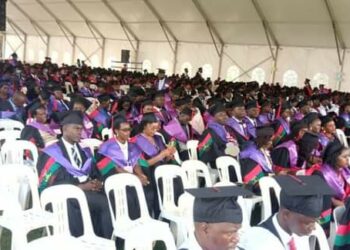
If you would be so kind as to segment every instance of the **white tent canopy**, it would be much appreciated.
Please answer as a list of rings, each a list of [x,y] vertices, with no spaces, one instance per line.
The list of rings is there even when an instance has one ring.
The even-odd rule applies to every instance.
[[[315,84],[324,83],[333,88],[350,89],[346,86],[350,79],[346,73],[350,68],[350,64],[347,59],[347,48],[350,44],[350,17],[348,13],[350,1],[345,0],[160,0],[7,0],[7,27],[5,48],[5,56],[9,56],[15,49],[22,60],[30,62],[42,61],[45,56],[51,56],[55,63],[73,63],[78,58],[87,60],[91,65],[110,67],[112,60],[120,60],[120,49],[130,49],[132,61],[143,62],[143,66],[153,71],[159,67],[166,68],[168,73],[181,72],[186,66],[194,73],[198,67],[203,67],[205,75],[215,78],[219,76],[232,80],[239,80],[279,81],[289,85],[302,84],[304,77],[313,78]]]

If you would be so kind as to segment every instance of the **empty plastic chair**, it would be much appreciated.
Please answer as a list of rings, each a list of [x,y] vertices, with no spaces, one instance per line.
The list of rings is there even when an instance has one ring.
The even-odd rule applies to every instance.
[[[180,176],[183,187],[187,189],[187,177],[185,171],[181,167],[174,165],[161,165],[156,168],[155,173],[155,178],[157,186],[158,199],[161,212],[160,215],[160,219],[165,218],[171,222],[170,227],[175,226],[176,234],[176,245],[179,247],[184,241],[187,237],[188,233],[186,229],[186,222],[183,217],[183,212],[175,202],[174,189],[174,179]],[[160,193],[161,195],[159,183],[160,181],[162,184],[162,191],[163,197],[162,199]]]
[[[274,192],[277,198],[278,204],[280,204],[280,194],[281,188],[277,181],[272,177],[266,176],[264,177],[263,177],[259,180],[259,184],[261,192],[263,205],[262,210],[262,221],[266,220],[268,218],[272,215],[271,196],[270,190],[271,188]]]
[[[220,181],[230,182],[229,171],[229,167],[233,167],[234,168],[238,183],[243,183],[241,171],[241,167],[238,161],[232,157],[228,156],[221,156],[216,159],[216,165],[218,170]]]
[[[189,189],[190,188],[198,188],[199,186],[199,177],[203,177],[205,181],[205,185],[206,187],[210,187],[212,186],[212,182],[209,171],[209,167],[202,162],[197,160],[187,160],[182,163],[182,168],[186,171],[188,182]]]
[[[7,119],[0,119],[0,130],[17,130],[21,131],[24,127],[24,125],[20,122],[15,120]]]
[[[1,157],[4,165],[5,164],[13,164],[28,165],[32,166],[35,173],[36,173],[36,167],[38,159],[38,151],[36,145],[29,141],[23,140],[17,140],[13,141],[7,141],[2,145],[1,150]]]
[[[0,208],[3,212],[2,216],[0,216],[0,224],[1,228],[6,228],[10,230],[12,234],[12,249],[20,249],[21,245],[27,242],[27,234],[34,229],[45,228],[47,229],[47,233],[49,234],[48,226],[53,225],[54,221],[52,215],[46,212],[41,208],[37,186],[37,176],[27,167],[19,165],[8,165],[0,167]],[[18,196],[19,198],[21,187],[26,184],[29,184],[32,203],[32,205],[28,210],[23,210],[19,202]]]
[[[55,218],[57,222],[54,227],[54,235],[59,235],[70,236],[69,223],[67,201],[68,203],[68,199],[73,199],[77,201],[79,205],[82,217],[84,232],[82,236],[78,237],[81,242],[89,249],[101,250],[108,249],[115,249],[115,245],[114,241],[105,239],[97,236],[94,233],[90,214],[86,197],[83,191],[79,187],[72,185],[67,185],[63,184],[49,187],[44,190],[41,195],[41,199],[42,207],[45,208],[48,204],[52,204],[52,213]]]
[[[20,139],[21,131],[19,130],[2,130],[4,131],[0,131],[0,143],[6,141],[12,141]]]
[[[165,244],[167,249],[176,249],[174,240],[169,227],[166,223],[152,219],[149,214],[144,193],[141,182],[134,174],[122,173],[108,177],[105,183],[105,191],[107,195],[114,229],[112,238],[118,237],[125,240],[124,247],[125,250],[134,249],[152,249],[153,242],[158,241],[163,241]],[[128,212],[128,207],[126,186],[134,187],[136,191],[138,201],[140,209],[140,217],[134,220],[131,219]],[[112,193],[114,197],[114,206],[112,206],[111,195]],[[115,206],[115,212],[113,209]]]
[[[198,160],[197,148],[198,146],[199,141],[197,140],[189,140],[190,141],[187,141],[186,145],[188,152],[190,161],[191,160]]]
[[[309,236],[310,248],[310,250],[316,250],[316,242],[317,240],[319,244],[318,250],[330,250],[330,248],[328,244],[327,238],[324,231],[321,226],[317,223],[315,223],[315,227],[316,227]]]
[[[101,133],[103,141],[105,139],[107,139],[113,138],[113,131],[109,128],[104,128]]]

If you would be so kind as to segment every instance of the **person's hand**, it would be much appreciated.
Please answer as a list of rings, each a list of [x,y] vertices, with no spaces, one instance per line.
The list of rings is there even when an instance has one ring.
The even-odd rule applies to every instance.
[[[276,175],[286,175],[290,172],[287,170],[283,170],[277,173],[279,174]]]
[[[149,183],[150,185],[150,183],[146,175],[141,174],[139,175],[138,176],[138,177],[140,180],[143,186],[147,186]]]
[[[98,192],[102,190],[103,188],[103,183],[100,181],[96,179],[95,179],[91,181],[94,185],[94,190],[92,191],[96,191]]]
[[[91,181],[87,181],[87,182],[79,184],[78,186],[83,190],[86,191],[93,191],[95,187],[95,184]]]
[[[168,149],[164,149],[161,153],[162,157],[165,158],[166,158],[174,154],[175,152],[175,150],[172,150],[175,148],[171,147],[166,148]]]
[[[169,151],[169,156],[173,155],[174,153],[175,155],[176,149],[176,148],[172,146],[168,146],[167,150]]]

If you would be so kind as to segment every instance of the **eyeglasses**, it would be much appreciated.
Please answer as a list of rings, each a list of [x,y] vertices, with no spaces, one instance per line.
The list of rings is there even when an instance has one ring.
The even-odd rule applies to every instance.
[[[127,132],[133,130],[130,128],[124,128],[119,130],[122,130],[120,131]]]

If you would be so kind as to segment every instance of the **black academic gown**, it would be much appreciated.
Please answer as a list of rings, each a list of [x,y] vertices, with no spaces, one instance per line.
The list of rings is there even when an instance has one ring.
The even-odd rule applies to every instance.
[[[103,237],[109,239],[112,235],[113,230],[112,221],[108,205],[108,201],[106,196],[103,191],[99,192],[88,191],[84,191],[86,196],[94,229],[97,236]],[[83,225],[81,217],[80,209],[77,202],[73,200],[68,200],[68,207],[69,223],[71,234],[76,237],[83,235]],[[68,184],[77,185],[80,183],[78,179],[73,176],[62,166],[60,166],[56,173],[56,177],[50,185]],[[43,152],[39,157],[37,165],[38,173],[40,174],[51,157]],[[92,179],[97,179],[101,180],[101,176],[95,166],[92,166],[89,176]],[[61,138],[57,143],[62,152],[64,157],[69,160],[68,154]],[[83,164],[85,163],[88,158],[84,151],[78,146],[79,151]]]

